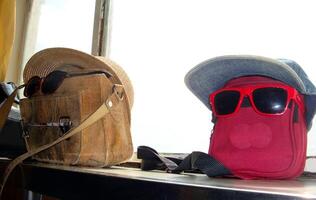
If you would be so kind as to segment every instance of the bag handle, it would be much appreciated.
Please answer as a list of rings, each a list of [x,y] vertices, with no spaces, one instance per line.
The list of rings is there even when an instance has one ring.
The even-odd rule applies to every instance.
[[[2,130],[3,126],[4,126],[10,111],[13,104],[15,100],[15,96],[17,95],[18,90],[24,87],[26,85],[22,85],[18,87],[8,96],[8,98],[1,103],[0,112],[0,130]]]
[[[172,158],[164,157],[160,155],[153,149],[149,147],[145,146],[139,146],[137,150],[137,158],[142,159],[141,166],[141,170],[146,170],[161,169],[163,164],[168,173],[179,173],[186,170],[195,171],[193,170],[198,170],[210,177],[220,176],[233,175],[226,167],[213,157],[205,153],[201,152],[193,152],[187,156],[182,160]]]
[[[3,175],[0,187],[0,200],[2,195],[5,184],[9,176],[16,166],[23,162],[26,159],[34,155],[55,145],[69,138],[78,133],[84,129],[88,127],[94,123],[98,120],[102,118],[107,114],[123,100],[124,90],[123,86],[121,85],[115,84],[113,87],[113,91],[109,98],[94,112],[84,120],[76,127],[73,128],[68,131],[62,136],[54,141],[48,144],[42,146],[38,148],[21,155],[10,162],[3,174]]]

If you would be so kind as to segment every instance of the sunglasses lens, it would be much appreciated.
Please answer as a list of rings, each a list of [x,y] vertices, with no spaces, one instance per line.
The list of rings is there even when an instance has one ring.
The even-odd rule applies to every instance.
[[[256,107],[260,112],[270,114],[276,114],[281,113],[285,110],[287,101],[287,91],[283,89],[279,88],[263,88],[259,89],[256,89],[253,93],[253,101]]]
[[[67,76],[67,72],[61,71],[54,71],[45,77],[45,78],[42,84],[42,93],[46,94],[50,94],[56,91],[59,87],[63,81],[66,77]]]
[[[217,94],[216,95],[214,99],[214,104],[215,110],[218,115],[225,115],[234,113],[234,112],[236,109],[239,102],[240,96],[240,92],[236,91],[224,91]]]
[[[26,85],[24,91],[24,96],[27,97],[31,97],[33,95],[38,91],[39,91],[41,82],[41,78],[37,76],[35,76],[30,79],[29,80]]]

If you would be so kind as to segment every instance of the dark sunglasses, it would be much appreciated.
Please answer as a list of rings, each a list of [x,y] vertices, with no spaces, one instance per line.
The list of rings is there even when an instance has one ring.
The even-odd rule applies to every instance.
[[[249,86],[245,87],[235,88],[226,88],[219,90],[215,92],[210,95],[210,101],[213,111],[216,116],[228,116],[237,113],[241,106],[244,97],[249,97],[250,102],[254,110],[258,113],[264,115],[282,115],[285,111],[289,104],[290,100],[294,100],[299,106],[299,108],[304,108],[301,97],[300,97],[298,92],[292,87],[280,84],[265,84],[263,85]]]
[[[103,74],[108,78],[112,77],[112,76],[109,72],[103,71],[95,71],[80,73],[70,73],[63,71],[55,70],[57,71],[53,71],[50,73],[45,77],[33,76],[35,77],[30,78],[26,84],[25,83],[24,95],[25,97],[29,97],[29,98],[37,92],[41,90],[42,94],[51,94],[55,92],[60,86],[63,82],[65,78],[87,75],[99,74]]]

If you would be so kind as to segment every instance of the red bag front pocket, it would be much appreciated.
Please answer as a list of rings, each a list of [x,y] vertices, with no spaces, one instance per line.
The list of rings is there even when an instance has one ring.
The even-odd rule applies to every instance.
[[[246,179],[268,178],[279,179],[293,178],[298,176],[303,172],[306,155],[306,129],[304,125],[303,117],[299,110],[294,111],[294,104],[291,105],[283,115],[268,116],[260,115],[254,111],[252,107],[242,107],[237,114],[228,117],[218,118],[214,129],[209,150],[209,154],[213,156],[229,169],[230,169],[235,176]],[[295,114],[300,116],[296,117],[299,121],[293,121]]]

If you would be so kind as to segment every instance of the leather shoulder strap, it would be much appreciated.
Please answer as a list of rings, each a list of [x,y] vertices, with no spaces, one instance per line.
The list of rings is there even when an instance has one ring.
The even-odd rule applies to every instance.
[[[178,173],[185,170],[187,170],[198,169],[209,177],[224,176],[233,174],[226,167],[213,157],[205,153],[201,152],[193,152],[186,157],[185,157],[183,161],[180,163],[176,169],[171,172]]]
[[[203,173],[210,177],[230,175],[232,174],[229,169],[228,169],[222,164],[219,161],[205,153],[201,152],[193,152],[187,156],[182,160],[172,158],[164,157],[160,155],[153,149],[149,147],[145,146],[139,146],[137,150],[137,157],[142,160],[141,165],[141,169],[145,170],[162,169],[161,165],[170,173],[179,173],[183,171],[194,171],[198,170]]]

